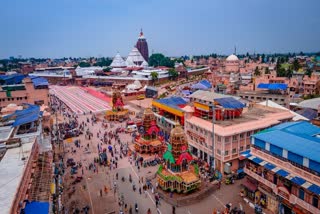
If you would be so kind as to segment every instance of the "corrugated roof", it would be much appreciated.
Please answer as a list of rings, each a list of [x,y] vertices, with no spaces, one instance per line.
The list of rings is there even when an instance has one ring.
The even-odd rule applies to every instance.
[[[155,102],[156,102],[172,107],[176,109],[181,110],[180,106],[178,105],[186,105],[187,103],[183,98],[179,97],[169,97],[171,98],[167,98],[155,100]]]
[[[231,97],[228,97],[224,98],[219,98],[214,100],[219,103],[219,104],[225,108],[233,109],[237,109],[244,108],[245,106],[244,104],[237,100]]]
[[[207,88],[211,88],[212,87],[211,83],[207,80],[201,80],[199,83],[206,86]]]
[[[257,87],[261,89],[277,90],[286,90],[287,88],[287,84],[281,83],[260,83]]]
[[[271,128],[269,132],[256,134],[255,133],[254,138],[262,140],[271,144],[277,146],[286,150],[315,161],[320,162],[320,138],[315,137],[316,134],[320,134],[320,128],[319,128],[308,123],[304,121],[302,122],[289,123],[292,125],[283,126],[285,125],[279,125],[280,127],[276,126]]]

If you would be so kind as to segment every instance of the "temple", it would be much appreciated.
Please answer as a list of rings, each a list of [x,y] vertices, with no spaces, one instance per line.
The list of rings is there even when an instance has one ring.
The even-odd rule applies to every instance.
[[[148,45],[145,37],[144,36],[142,29],[141,28],[140,34],[138,40],[136,44],[136,47],[139,51],[143,57],[146,62],[148,62],[149,58]]]
[[[171,130],[170,139],[170,143],[168,146],[167,150],[164,154],[163,157],[165,161],[159,168],[157,174],[157,179],[160,187],[164,190],[173,192],[175,191],[179,193],[188,193],[195,190],[199,188],[201,183],[199,175],[199,170],[197,164],[192,164],[193,159],[191,155],[188,150],[188,145],[184,131],[180,125],[178,125],[173,129]]]
[[[150,153],[148,154],[161,153],[164,149],[164,145],[163,143],[164,139],[160,134],[160,130],[157,126],[156,123],[156,119],[154,115],[154,114],[150,108],[148,108],[144,111],[142,127],[141,125],[139,128],[139,135],[136,136],[135,141],[135,151],[139,153]]]
[[[110,110],[106,111],[106,115],[105,118],[109,121],[123,121],[126,119],[128,119],[128,110],[124,108],[124,104],[120,93],[121,92],[115,91],[112,96],[112,110]]]

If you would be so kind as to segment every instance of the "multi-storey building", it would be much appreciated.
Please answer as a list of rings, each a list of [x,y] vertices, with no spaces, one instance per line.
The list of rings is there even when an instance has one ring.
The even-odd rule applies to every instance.
[[[301,122],[290,122],[275,126],[252,136],[251,142],[252,146],[250,150],[241,154],[248,159],[244,171],[249,176],[244,183],[245,188],[244,195],[250,199],[256,204],[259,204],[275,213],[320,213],[320,205],[319,201],[320,189],[320,140],[319,136],[320,132],[320,128],[312,125],[306,121]]]
[[[199,93],[191,95],[192,107],[193,111],[185,112],[185,129],[187,136],[191,153],[196,156],[204,160],[213,167],[223,172],[229,173],[243,167],[243,163],[240,157],[240,153],[250,148],[250,136],[268,127],[291,120],[293,116],[289,111],[260,105],[256,104],[246,107],[241,103],[232,97],[222,97],[223,95],[217,94],[210,92],[201,92],[203,95],[198,97]],[[214,128],[213,125],[213,115],[215,115],[214,120]],[[214,139],[211,138],[214,131]]]
[[[47,80],[41,77],[30,77],[25,78],[25,75],[12,75],[10,76],[4,76],[0,78],[1,85],[0,96],[0,106],[1,108],[13,103],[17,105],[22,105],[20,104],[27,103],[41,105],[43,104],[48,105],[49,89]]]

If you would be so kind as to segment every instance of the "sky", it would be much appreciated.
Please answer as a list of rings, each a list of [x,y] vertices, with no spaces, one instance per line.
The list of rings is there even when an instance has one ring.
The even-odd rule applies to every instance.
[[[162,53],[169,56],[196,55],[215,53],[222,54],[233,54],[235,45],[238,53],[270,53],[307,52],[320,51],[320,0],[191,0],[35,0],[0,0],[0,58],[7,58],[11,56],[56,58],[63,57],[87,57],[91,56],[100,57],[113,57],[117,52],[126,57],[135,44],[142,27],[149,46],[149,53]]]

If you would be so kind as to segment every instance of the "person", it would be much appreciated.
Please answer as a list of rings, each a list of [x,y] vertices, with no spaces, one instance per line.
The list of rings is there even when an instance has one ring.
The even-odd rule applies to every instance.
[[[129,210],[129,214],[132,214],[132,206],[130,204]]]
[[[139,193],[141,196],[142,192],[141,187],[139,187]]]
[[[151,214],[151,210],[150,207],[147,211],[147,214]]]
[[[145,198],[147,198],[147,191],[145,189],[144,194],[145,192]]]
[[[135,211],[138,212],[138,205],[139,204],[135,203]]]
[[[172,206],[172,214],[175,214],[176,213],[176,209],[175,206]]]

